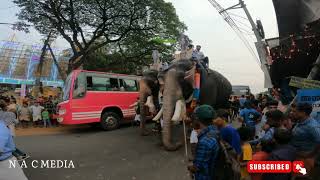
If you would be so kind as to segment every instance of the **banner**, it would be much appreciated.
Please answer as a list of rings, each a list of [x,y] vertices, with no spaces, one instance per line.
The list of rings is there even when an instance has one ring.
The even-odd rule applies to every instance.
[[[312,104],[318,101],[320,101],[320,89],[302,89],[297,91],[299,92],[297,93],[298,97],[298,103],[307,103]]]
[[[290,80],[289,86],[295,87],[303,89],[315,89],[319,88],[320,90],[320,81],[313,80],[309,80],[304,78],[296,77],[291,77],[291,82]]]
[[[313,108],[313,110],[311,114],[311,117],[315,118],[316,120],[320,120],[320,89],[301,89],[303,90],[298,90],[298,103],[307,103],[312,104]]]

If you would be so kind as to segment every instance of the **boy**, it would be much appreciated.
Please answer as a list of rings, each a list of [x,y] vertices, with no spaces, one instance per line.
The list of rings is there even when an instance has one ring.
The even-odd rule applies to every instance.
[[[195,180],[211,180],[214,178],[213,169],[216,163],[219,150],[219,146],[216,137],[217,133],[215,129],[212,125],[212,121],[215,116],[215,112],[211,106],[207,105],[202,105],[195,109],[195,115],[200,125],[201,132],[198,136],[198,141],[196,149],[195,158],[192,165],[188,166],[188,170],[195,176]]]
[[[27,102],[23,102],[23,105],[18,112],[18,116],[20,121],[21,121],[22,127],[25,128],[29,127],[30,119],[31,115],[30,117],[30,110],[28,106]]]
[[[250,130],[250,139],[254,139],[253,138],[255,135],[255,127],[258,121],[259,123],[261,116],[261,114],[255,109],[254,109],[251,101],[248,101],[244,103],[245,108],[240,111],[240,122],[242,122],[244,126],[248,127]]]
[[[247,170],[247,162],[252,160],[252,148],[248,141],[250,141],[249,140],[251,136],[251,131],[249,128],[245,127],[242,127],[238,129],[238,131],[240,136],[241,142],[242,153],[239,159],[241,167],[241,180],[246,180],[249,178],[249,174]]]
[[[46,107],[42,112],[41,115],[42,115],[42,119],[44,123],[44,127],[46,128],[47,127],[51,127],[50,116],[49,112]]]
[[[241,153],[240,137],[239,134],[236,129],[229,125],[227,125],[228,117],[229,117],[229,113],[225,110],[220,109],[220,110],[217,111],[217,117],[214,121],[214,123],[218,128],[220,131],[220,138],[232,146],[238,155],[242,154]]]
[[[252,161],[266,161],[268,158],[270,153],[272,152],[273,148],[273,143],[262,141],[260,144],[261,150],[255,153],[252,157]],[[249,174],[251,175],[251,179],[254,180],[262,180],[262,175],[264,174],[260,173],[252,173],[254,174]]]
[[[279,110],[272,110],[274,111],[269,111],[266,113],[267,121],[265,125],[264,126],[265,134],[261,138],[251,141],[250,142],[251,145],[256,145],[258,144],[262,141],[272,141],[275,129],[280,128],[281,126],[281,121],[282,123],[284,118],[285,118],[283,113]]]
[[[294,161],[296,157],[296,149],[292,146],[289,143],[291,139],[291,132],[285,129],[276,129],[274,135],[274,139],[276,143],[276,147],[271,153],[267,160],[270,161]],[[282,173],[278,174],[264,174],[263,176],[263,180],[290,180],[291,178],[291,173],[286,174]]]

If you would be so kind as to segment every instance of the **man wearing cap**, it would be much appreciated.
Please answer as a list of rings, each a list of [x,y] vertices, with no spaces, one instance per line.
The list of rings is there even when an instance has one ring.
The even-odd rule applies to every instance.
[[[195,157],[192,165],[188,166],[189,171],[194,174],[195,180],[212,180],[214,176],[213,173],[214,166],[216,161],[219,149],[218,143],[216,139],[218,131],[216,127],[211,124],[216,115],[215,111],[211,106],[207,105],[201,105],[196,109],[194,114],[196,118],[200,125],[200,132],[198,136],[198,143],[196,149]]]

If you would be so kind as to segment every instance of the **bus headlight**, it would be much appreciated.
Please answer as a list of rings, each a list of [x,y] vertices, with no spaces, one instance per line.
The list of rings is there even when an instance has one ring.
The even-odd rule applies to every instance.
[[[60,123],[64,120],[62,119],[64,118],[60,117],[56,120]]]
[[[59,115],[63,115],[67,112],[66,111],[65,109],[59,109],[58,115],[59,113]]]

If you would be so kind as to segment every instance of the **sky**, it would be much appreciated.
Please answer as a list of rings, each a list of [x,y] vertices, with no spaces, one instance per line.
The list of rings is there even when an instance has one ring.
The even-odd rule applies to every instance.
[[[201,44],[203,53],[210,58],[210,68],[218,71],[228,78],[233,85],[249,85],[252,91],[256,93],[264,91],[264,77],[257,60],[249,51],[243,43],[215,9],[207,0],[165,0],[173,3],[179,17],[188,27],[187,35],[192,39],[194,45]],[[254,20],[259,19],[262,21],[266,34],[266,38],[278,37],[277,23],[272,0],[244,0]],[[11,30],[9,26],[5,25],[0,25],[0,40],[8,40],[15,33],[15,40],[29,44],[39,43],[42,36],[34,30],[27,34]],[[19,12],[19,8],[14,5],[11,0],[0,0],[0,23],[10,22],[11,23],[17,20],[15,15]],[[247,20],[243,18],[245,15],[242,9],[228,11],[234,20],[242,30],[253,48],[255,39],[252,35],[251,29]],[[238,0],[216,0],[224,9],[238,3]],[[56,45],[61,48],[69,48],[68,44],[61,40],[57,40]]]

